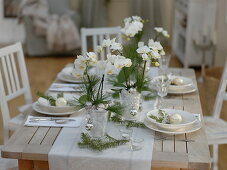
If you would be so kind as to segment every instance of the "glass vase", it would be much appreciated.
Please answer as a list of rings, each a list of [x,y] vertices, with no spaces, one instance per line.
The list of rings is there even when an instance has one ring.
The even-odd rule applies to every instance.
[[[95,138],[100,138],[104,136],[106,132],[106,128],[108,119],[108,112],[106,110],[102,109],[95,109],[90,112],[90,116],[93,126],[93,127],[90,132],[90,135]]]
[[[124,111],[123,116],[125,119],[131,120],[135,120],[140,118],[139,110],[140,106],[141,98],[141,94],[139,93],[134,89],[132,90],[131,88],[130,90],[122,89],[121,94],[120,92],[120,97],[121,103],[124,107]]]

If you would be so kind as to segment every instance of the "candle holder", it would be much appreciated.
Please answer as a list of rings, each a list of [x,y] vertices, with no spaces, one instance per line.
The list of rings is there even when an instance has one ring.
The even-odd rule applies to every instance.
[[[201,73],[200,78],[199,76],[197,80],[199,83],[203,83],[204,82],[204,78],[206,74],[205,72],[206,60],[206,52],[208,51],[215,46],[213,41],[210,39],[208,39],[208,36],[203,35],[202,37],[202,41],[198,41],[194,40],[193,41],[194,46],[202,51],[202,60],[201,69]]]

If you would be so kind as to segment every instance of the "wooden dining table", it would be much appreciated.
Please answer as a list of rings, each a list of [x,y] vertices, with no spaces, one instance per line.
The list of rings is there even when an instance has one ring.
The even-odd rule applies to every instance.
[[[170,108],[182,110],[200,114],[201,118],[202,128],[195,132],[178,135],[169,135],[157,132],[155,132],[155,136],[153,148],[153,153],[151,165],[152,165],[151,169],[155,168],[193,169],[200,170],[209,170],[211,165],[210,153],[205,132],[205,127],[202,113],[199,93],[198,88],[195,92],[187,94],[181,94],[169,95],[163,100],[167,108]],[[28,127],[22,125],[11,137],[2,149],[1,153],[3,158],[10,158],[18,160],[19,170],[45,170],[49,169],[48,164],[48,155],[58,136],[61,132],[62,128],[50,127]],[[195,74],[194,70],[190,69],[172,69],[172,72],[177,75],[188,77],[192,79],[196,88],[197,86]]]

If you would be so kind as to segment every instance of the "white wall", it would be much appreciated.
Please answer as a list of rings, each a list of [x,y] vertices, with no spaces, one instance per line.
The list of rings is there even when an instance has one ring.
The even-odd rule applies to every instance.
[[[24,41],[25,34],[24,32],[24,28],[22,24],[18,25],[17,20],[18,19],[8,18],[4,18],[3,9],[3,0],[0,0],[0,44],[8,44],[13,43],[19,41]]]
[[[217,19],[216,23],[217,27],[217,44],[215,58],[214,62],[216,66],[224,66],[225,61],[227,57],[227,1],[225,0],[217,0],[218,4],[217,5],[217,15],[216,19]]]

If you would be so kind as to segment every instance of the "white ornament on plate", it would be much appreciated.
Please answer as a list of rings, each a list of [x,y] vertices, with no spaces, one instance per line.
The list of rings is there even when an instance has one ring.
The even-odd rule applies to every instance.
[[[60,107],[67,106],[67,100],[65,98],[61,97],[57,99],[55,103],[57,107]]]

